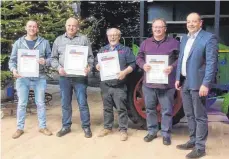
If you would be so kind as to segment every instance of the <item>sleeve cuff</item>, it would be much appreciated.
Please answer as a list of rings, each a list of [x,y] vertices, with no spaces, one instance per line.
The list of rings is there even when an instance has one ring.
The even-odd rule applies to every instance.
[[[58,65],[57,70],[58,70],[63,67],[60,65]]]
[[[202,85],[204,85],[204,86],[209,88],[210,84],[208,83],[203,82]]]
[[[13,67],[9,69],[11,70],[9,71],[13,72],[14,69],[17,70],[15,67]]]

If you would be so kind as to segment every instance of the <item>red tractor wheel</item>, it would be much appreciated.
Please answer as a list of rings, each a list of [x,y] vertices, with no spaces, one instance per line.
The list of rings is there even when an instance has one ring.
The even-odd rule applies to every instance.
[[[129,117],[134,123],[139,124],[139,126],[145,127],[146,125],[146,121],[145,106],[142,89],[142,83],[143,79],[141,74],[137,75],[135,72],[130,78],[132,80],[129,80],[128,85],[128,94],[129,100],[128,98],[129,105],[128,110]],[[180,119],[184,117],[183,107],[182,106],[182,102],[181,98],[180,91],[176,91],[175,96],[174,94],[175,102],[173,112],[173,124],[177,124],[180,120]],[[159,104],[157,107],[158,117],[158,121],[161,122],[161,107]]]

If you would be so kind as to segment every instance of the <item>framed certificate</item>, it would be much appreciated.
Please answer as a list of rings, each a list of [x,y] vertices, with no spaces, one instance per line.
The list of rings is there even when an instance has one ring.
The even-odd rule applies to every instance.
[[[119,62],[118,53],[117,51],[111,51],[113,52],[99,53],[97,54],[98,60],[100,67],[100,73],[101,81],[111,80],[114,79],[118,79],[118,74],[120,71],[120,66]]]
[[[19,75],[23,77],[39,77],[39,62],[38,64],[39,56],[39,50],[20,49],[18,49],[18,56],[17,60],[18,64],[18,67],[17,67]]]
[[[64,69],[67,74],[77,75],[81,75],[86,76],[85,71],[86,66],[87,68],[88,51],[88,46],[72,45],[67,45],[66,47],[65,54],[64,65]]]
[[[168,84],[168,75],[163,72],[166,67],[168,67],[168,55],[146,55],[146,63],[150,65],[151,67],[150,72],[149,70],[146,74],[146,83],[150,83],[163,84]]]

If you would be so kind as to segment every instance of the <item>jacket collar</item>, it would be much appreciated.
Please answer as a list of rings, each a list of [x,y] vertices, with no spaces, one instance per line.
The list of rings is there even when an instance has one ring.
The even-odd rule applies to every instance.
[[[114,49],[115,50],[119,50],[123,48],[124,46],[123,45],[119,43],[119,44],[116,45]],[[110,50],[111,46],[110,48],[110,44],[106,45],[105,48],[104,46],[105,50]]]
[[[33,49],[37,49],[35,48],[45,39],[39,36],[37,36],[37,39]],[[19,39],[26,48],[29,49],[29,48],[26,42],[25,37],[27,35],[22,36],[20,39]]]
[[[187,35],[188,38],[194,38],[194,39],[198,36],[199,32],[203,29],[201,28],[195,33],[193,34],[195,35],[191,35],[189,32]]]

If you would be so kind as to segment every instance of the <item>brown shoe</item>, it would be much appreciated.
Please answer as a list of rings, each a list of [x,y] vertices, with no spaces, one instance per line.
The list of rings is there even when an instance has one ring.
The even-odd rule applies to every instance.
[[[52,134],[52,133],[49,129],[45,128],[41,129],[39,129],[39,132],[45,134],[43,135],[51,136]]]
[[[24,132],[23,130],[18,129],[12,136],[13,139],[16,139],[20,137]]]
[[[128,135],[126,131],[120,131],[120,140],[122,141],[126,141],[128,139]]]
[[[112,133],[112,130],[108,129],[103,129],[98,135],[98,137],[103,137],[107,135]]]

